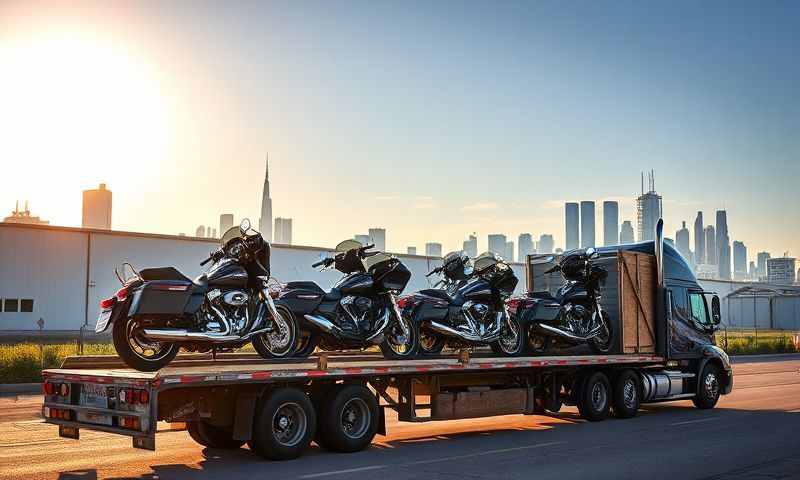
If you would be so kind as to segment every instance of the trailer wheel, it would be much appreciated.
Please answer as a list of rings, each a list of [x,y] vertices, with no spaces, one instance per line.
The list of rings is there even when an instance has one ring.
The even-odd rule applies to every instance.
[[[187,423],[187,429],[191,438],[197,443],[206,447],[226,449],[237,449],[243,446],[246,441],[234,440],[232,437],[232,429],[228,428],[211,425],[204,421],[200,420]]]
[[[720,384],[720,371],[718,367],[708,361],[704,367],[698,381],[698,387],[696,395],[692,399],[693,404],[700,409],[709,409],[714,408],[719,399],[721,387]]]
[[[618,418],[631,418],[637,415],[641,399],[641,387],[638,374],[634,371],[629,369],[623,371],[618,374],[614,382],[612,408],[614,416]]]
[[[580,384],[576,399],[577,406],[580,413],[583,418],[590,421],[599,421],[604,420],[608,416],[610,405],[611,390],[610,383],[607,377],[604,373],[598,371],[587,375]]]
[[[316,415],[310,399],[304,392],[295,388],[280,388],[269,394],[262,401],[260,406],[257,410],[253,428],[253,438],[252,445],[258,455],[271,460],[285,460],[297,458],[309,444],[314,434],[316,423]]]
[[[350,384],[338,386],[331,390],[322,404],[320,415],[318,443],[324,448],[332,451],[347,453],[361,451],[369,445],[374,437],[378,428],[379,408],[376,398],[369,389],[361,385]]]

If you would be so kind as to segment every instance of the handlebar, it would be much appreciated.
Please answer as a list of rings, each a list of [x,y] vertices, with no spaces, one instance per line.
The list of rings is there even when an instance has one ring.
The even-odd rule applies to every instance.
[[[312,268],[315,268],[324,264],[325,264],[327,259],[324,259],[311,265]]]
[[[426,277],[430,277],[430,276],[440,272],[442,271],[442,267],[438,267],[434,269],[427,274],[426,273]]]
[[[200,264],[200,266],[204,266],[212,260],[212,257],[208,257],[207,259],[203,260]]]
[[[549,274],[560,270],[560,265],[556,265],[544,272],[544,274]]]

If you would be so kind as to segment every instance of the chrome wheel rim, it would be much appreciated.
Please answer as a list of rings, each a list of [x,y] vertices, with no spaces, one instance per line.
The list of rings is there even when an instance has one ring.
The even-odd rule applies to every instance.
[[[261,338],[264,345],[272,354],[279,356],[288,352],[291,346],[292,328],[282,312],[278,312],[278,317],[274,319],[275,328],[272,332],[268,332],[261,335]]]
[[[516,321],[512,320],[502,333],[499,340],[499,344],[504,353],[511,354],[516,353],[519,349],[520,336],[519,327]]]
[[[625,383],[623,387],[623,401],[626,408],[632,409],[636,407],[636,384],[634,380],[629,378]]]
[[[435,348],[437,343],[438,339],[435,335],[421,329],[419,335],[419,344],[421,349],[426,352],[431,351]]]
[[[598,412],[604,409],[607,402],[607,392],[605,387],[601,382],[597,382],[592,386],[591,395],[591,400],[594,411]]]
[[[545,349],[546,341],[546,336],[542,335],[535,331],[534,327],[530,327],[528,335],[528,342],[531,349],[535,352],[540,352]]]
[[[365,435],[369,427],[370,421],[370,414],[369,409],[365,401],[360,398],[352,398],[345,403],[340,418],[340,424],[343,434],[351,439],[360,439]]]
[[[716,398],[718,394],[719,390],[719,383],[716,376],[713,372],[709,372],[706,376],[704,380],[704,387],[707,398],[712,399]]]
[[[288,402],[281,405],[275,412],[272,419],[272,430],[273,436],[277,442],[284,446],[291,447],[296,446],[304,438],[307,428],[307,419],[306,414],[302,407],[296,403]]]
[[[407,318],[401,316],[398,320],[398,322],[403,322],[410,335],[405,336],[405,343],[398,340],[404,338],[403,330],[398,323],[395,323],[391,330],[391,334],[387,336],[387,342],[392,351],[396,354],[401,355],[405,355],[411,352],[413,344],[413,326]]]
[[[172,343],[165,343],[149,340],[142,336],[140,327],[138,329],[138,322],[129,318],[126,324],[126,339],[131,351],[138,357],[147,361],[158,361],[170,354]],[[153,352],[148,355],[147,352]]]

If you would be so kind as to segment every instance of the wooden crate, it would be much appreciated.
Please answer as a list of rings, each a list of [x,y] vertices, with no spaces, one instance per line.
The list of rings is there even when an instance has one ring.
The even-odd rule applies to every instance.
[[[656,345],[655,328],[656,308],[655,289],[657,280],[656,275],[656,260],[654,256],[642,253],[626,251],[618,251],[619,304],[622,353],[655,353]]]

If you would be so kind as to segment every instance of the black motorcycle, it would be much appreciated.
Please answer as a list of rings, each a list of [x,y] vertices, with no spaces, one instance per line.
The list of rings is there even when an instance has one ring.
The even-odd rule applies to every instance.
[[[212,263],[207,272],[192,281],[173,267],[151,268],[136,271],[127,263],[133,275],[125,280],[117,271],[117,276],[123,286],[115,295],[101,302],[101,312],[94,331],[101,333],[111,325],[114,347],[127,366],[143,371],[155,371],[169,363],[181,348],[190,351],[214,353],[240,347],[250,341],[261,356],[268,358],[291,357],[297,338],[297,326],[286,310],[276,306],[272,299],[279,293],[279,285],[270,278],[270,246],[259,233],[251,229],[249,221],[245,219],[241,225],[230,229],[221,237],[221,246],[200,264]]]
[[[586,342],[595,353],[607,353],[611,350],[613,342],[612,329],[608,314],[602,308],[600,302],[601,297],[600,290],[608,274],[605,269],[592,262],[599,257],[599,253],[593,248],[574,250],[566,253],[558,264],[543,273],[547,274],[560,272],[565,281],[554,296],[547,292],[537,292],[509,299],[507,303],[510,313],[528,326],[527,330],[526,349],[533,353],[541,354],[549,350],[554,342],[567,346],[573,346]]]
[[[411,273],[396,257],[379,251],[369,251],[374,245],[365,246],[354,240],[346,240],[337,245],[333,256],[314,263],[312,267],[320,267],[324,270],[333,267],[345,275],[327,292],[314,282],[308,281],[288,282],[276,302],[279,308],[286,307],[299,322],[301,330],[294,353],[294,357],[307,357],[318,347],[323,350],[362,349],[374,345],[379,345],[385,357],[399,359],[413,357],[416,353],[417,340],[416,331],[410,323],[399,314],[395,298],[405,287],[410,279]]]
[[[436,284],[439,288],[426,289],[401,298],[398,302],[404,316],[412,320],[419,330],[419,352],[423,355],[438,355],[446,345],[454,348],[490,345],[494,352],[502,355],[515,356],[522,353],[524,344],[521,325],[505,310],[505,301],[513,292],[518,281],[511,268],[501,257],[489,252],[482,254],[472,261],[462,252],[454,252],[445,256],[442,266],[434,269],[427,275],[442,274],[442,279]]]

